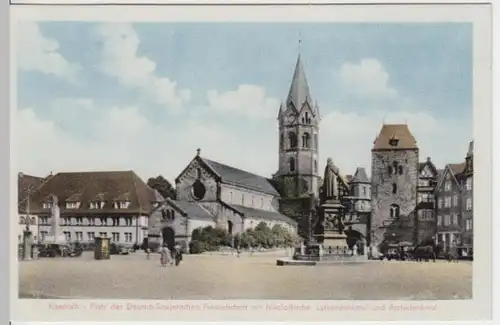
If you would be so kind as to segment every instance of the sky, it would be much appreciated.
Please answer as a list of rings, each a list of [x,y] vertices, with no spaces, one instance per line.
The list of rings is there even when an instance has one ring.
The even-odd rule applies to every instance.
[[[278,170],[278,128],[276,119],[280,103],[286,99],[297,57],[300,52],[313,99],[318,102],[321,115],[319,145],[320,169],[330,156],[343,174],[351,174],[359,167],[365,167],[370,174],[373,141],[384,123],[406,123],[417,140],[421,162],[428,157],[441,169],[447,163],[463,162],[472,133],[472,25],[467,23],[416,24],[330,23],[155,23],[46,22],[23,21],[18,24],[16,38],[17,90],[15,114],[15,146],[17,171],[43,177],[52,172],[106,170],[133,170],[145,180],[161,174],[172,182],[196,154],[197,147],[204,157],[268,177]]]

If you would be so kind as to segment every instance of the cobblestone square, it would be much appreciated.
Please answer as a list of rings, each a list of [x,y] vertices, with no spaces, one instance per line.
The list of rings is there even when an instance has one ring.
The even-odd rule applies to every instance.
[[[442,261],[424,263],[384,261],[358,264],[306,266],[276,266],[277,254],[257,254],[238,257],[229,255],[186,255],[179,267],[160,268],[158,255],[153,254],[148,261],[143,253],[138,252],[127,256],[112,256],[110,260],[96,261],[90,253],[85,253],[81,258],[49,259],[19,263],[19,297],[76,298],[104,299],[108,298],[139,299],[258,299],[381,300],[413,299],[417,300],[470,299],[472,295],[472,262],[451,263]]]

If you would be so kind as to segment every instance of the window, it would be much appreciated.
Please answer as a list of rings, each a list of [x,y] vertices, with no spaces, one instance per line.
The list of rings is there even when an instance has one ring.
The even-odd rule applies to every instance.
[[[309,116],[308,112],[305,112],[305,122],[306,124],[310,124],[311,122],[310,116]]]
[[[117,202],[113,202],[115,203],[113,205],[115,209],[125,209],[129,207],[130,201],[121,201]]]
[[[465,229],[468,231],[472,230],[473,225],[472,223],[472,219],[468,219],[466,220]]]
[[[64,231],[63,234],[64,235],[67,242],[70,242],[71,240],[71,232],[68,231]]]
[[[100,217],[100,222],[102,226],[107,226],[107,218],[105,217]]]
[[[472,190],[472,179],[473,179],[472,177],[468,177],[466,181],[466,190],[468,191]]]
[[[132,217],[125,217],[126,226],[130,226],[128,227],[132,226]]]
[[[441,225],[442,223],[442,217],[443,216],[439,215],[437,217],[437,225]]]
[[[87,217],[88,221],[88,225],[93,226],[95,225],[95,219],[92,217]]]
[[[113,226],[118,226],[120,225],[120,221],[119,217],[113,217],[112,220]]]
[[[263,208],[264,203],[263,198],[261,198],[261,202],[260,207]]]
[[[233,203],[233,193],[231,192],[229,192],[229,198],[230,196],[229,202],[232,203]]]
[[[445,197],[444,202],[444,207],[447,208],[451,207],[451,197]]]
[[[399,165],[398,168],[399,175],[402,175],[403,173],[403,166]]]
[[[83,239],[83,233],[81,232],[75,232],[76,241],[82,241]]]
[[[90,209],[100,209],[104,206],[104,202],[98,201],[93,201],[95,202],[90,202]]]
[[[79,205],[75,202],[67,202],[66,205],[66,209],[76,209],[78,206]]]
[[[397,184],[393,183],[392,186],[392,193],[395,194],[397,193]]]
[[[296,136],[295,132],[289,132],[289,135],[288,133],[290,147],[291,149],[295,149],[297,146],[297,134]]]
[[[112,235],[112,241],[115,242],[119,242],[120,238],[120,233],[118,232],[113,232]]]
[[[445,184],[445,191],[451,191],[452,185],[451,181],[446,181]]]
[[[317,160],[314,160],[314,168],[313,166],[314,169],[315,174],[318,170]]]
[[[398,166],[397,162],[394,161],[393,163],[393,167],[392,169],[394,174],[397,174]]]
[[[40,233],[40,237],[41,241],[44,241],[45,239],[48,235],[48,231],[41,231]]]
[[[47,225],[49,224],[48,217],[40,217],[39,220],[40,225]]]
[[[280,135],[280,140],[279,145],[281,150],[285,149],[284,148],[284,136],[282,132]]]
[[[244,201],[245,198],[243,193],[241,196],[241,205],[244,205],[245,199]]]
[[[453,200],[453,205],[454,207],[458,206],[458,195],[454,195]]]
[[[99,236],[102,237],[107,237],[107,232],[99,232]]]
[[[314,145],[315,149],[318,149],[318,135],[316,134],[314,134]]]
[[[456,214],[453,214],[453,218],[452,223],[454,225],[458,225],[458,214],[454,213]]]
[[[424,179],[419,179],[418,182],[418,186],[423,187],[429,186],[429,181]]]
[[[294,172],[295,170],[295,159],[292,157],[290,157],[289,160],[289,166],[290,172]]]
[[[397,218],[399,218],[400,210],[399,206],[395,204],[394,204],[390,206],[390,217],[394,219]]]
[[[442,198],[439,198],[438,201],[438,208],[442,208],[443,202]]]
[[[444,218],[444,224],[445,226],[449,226],[450,224],[450,215],[445,215]]]
[[[302,147],[306,149],[308,149],[310,146],[310,137],[309,133],[305,132],[302,137]]]
[[[254,196],[252,196],[251,199],[251,207],[254,207]]]
[[[126,232],[128,233],[123,234],[125,235],[125,242],[132,242],[132,233]]]
[[[43,205],[43,209],[48,209],[52,208],[52,202],[44,202]]]
[[[94,241],[95,239],[95,233],[93,232],[87,232],[87,235],[88,241]]]
[[[472,210],[472,200],[471,198],[467,198],[466,201],[466,210]]]
[[[201,168],[197,168],[196,172],[197,178],[197,179],[201,179],[202,177],[202,173]]]

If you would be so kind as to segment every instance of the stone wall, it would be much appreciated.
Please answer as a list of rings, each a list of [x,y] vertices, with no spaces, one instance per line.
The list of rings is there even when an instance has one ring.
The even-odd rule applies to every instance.
[[[399,214],[401,218],[406,219],[404,225],[409,229],[399,229],[408,233],[414,233],[414,212],[416,207],[417,199],[418,167],[419,162],[418,155],[418,150],[392,150],[388,151],[372,151],[372,183],[371,187],[372,197],[372,213],[370,225],[370,230],[373,234],[372,243],[379,246],[386,234],[386,226],[391,224],[390,211],[392,205],[399,207]],[[402,167],[402,174],[390,173],[389,168],[395,162]],[[396,188],[396,193],[392,193],[394,185]]]
[[[194,197],[192,191],[193,185],[198,178],[198,170],[202,171],[200,180],[204,185],[206,189],[205,196],[198,201],[215,201],[217,198],[217,182],[213,175],[203,165],[199,163],[198,159],[193,159],[187,168],[182,175],[178,178],[178,182],[176,183],[177,195],[177,200],[188,201],[192,202],[197,201]]]

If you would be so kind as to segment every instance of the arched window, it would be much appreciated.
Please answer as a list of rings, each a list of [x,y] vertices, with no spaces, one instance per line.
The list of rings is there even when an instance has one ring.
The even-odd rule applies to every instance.
[[[316,134],[314,134],[314,147],[317,151],[318,147],[318,135]]]
[[[397,185],[398,184],[394,183],[392,185],[392,193],[395,194],[397,193]]]
[[[398,205],[394,204],[393,203],[390,207],[390,218],[395,219],[399,218],[400,213],[400,209]]]
[[[290,157],[289,160],[289,166],[290,172],[294,172],[295,170],[295,159],[292,157]]]
[[[398,167],[399,175],[402,175],[403,173],[403,166],[399,165]]]
[[[305,112],[305,122],[306,124],[310,124],[311,120],[310,121],[310,117],[308,113],[309,112]]]
[[[202,173],[201,168],[197,168],[197,179],[201,179]]]
[[[289,140],[290,148],[293,149],[297,147],[297,136],[295,132],[289,132],[288,136],[289,138]]]
[[[314,160],[314,165],[313,169],[314,167],[314,172],[317,172],[318,169],[317,160]]]
[[[36,223],[36,220],[33,216],[30,220],[30,224],[33,225],[37,224]]]
[[[302,147],[308,149],[310,146],[310,134],[306,132],[305,132],[302,137]]]
[[[281,150],[285,149],[284,148],[284,136],[282,132],[280,135],[280,140],[279,145]]]

